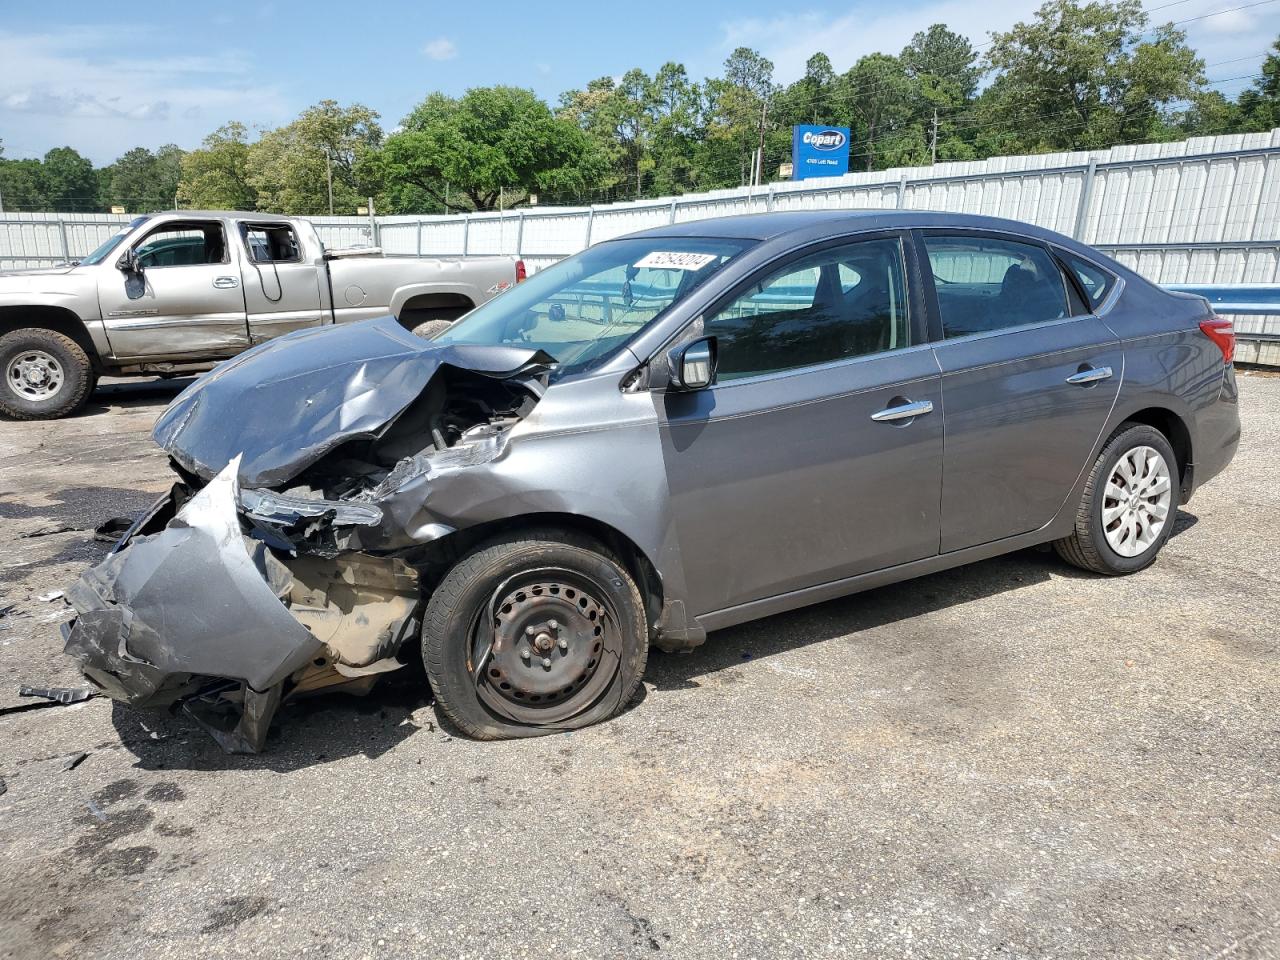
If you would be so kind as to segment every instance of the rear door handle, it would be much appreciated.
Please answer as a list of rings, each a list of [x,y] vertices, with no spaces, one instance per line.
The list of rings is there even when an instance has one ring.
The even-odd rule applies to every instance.
[[[1085,385],[1107,379],[1113,375],[1112,368],[1108,366],[1094,368],[1090,367],[1079,371],[1075,374],[1066,378],[1066,383],[1076,385]]]
[[[239,279],[232,276],[223,276],[214,278],[213,285],[216,288],[225,289],[238,287],[239,283]]]
[[[933,411],[933,405],[931,401],[923,401],[909,402],[902,404],[888,407],[872,414],[871,419],[877,422],[889,422],[913,418]]]

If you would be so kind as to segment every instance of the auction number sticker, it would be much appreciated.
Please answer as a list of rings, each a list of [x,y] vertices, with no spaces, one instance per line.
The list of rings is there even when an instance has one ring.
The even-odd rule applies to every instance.
[[[668,252],[656,251],[648,254],[633,265],[638,268],[687,270],[692,271],[699,270],[718,258],[717,254],[686,252]]]

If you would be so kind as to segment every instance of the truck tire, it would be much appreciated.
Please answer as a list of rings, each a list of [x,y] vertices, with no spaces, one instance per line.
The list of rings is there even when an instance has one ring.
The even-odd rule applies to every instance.
[[[19,420],[46,420],[67,417],[82,407],[92,389],[95,378],[90,360],[83,348],[68,336],[49,329],[28,328],[12,331],[0,337],[0,413]]]

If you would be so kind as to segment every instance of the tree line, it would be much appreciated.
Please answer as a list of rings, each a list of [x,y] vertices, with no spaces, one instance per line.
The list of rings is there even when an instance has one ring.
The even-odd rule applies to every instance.
[[[506,86],[473,88],[457,98],[431,92],[388,134],[376,110],[325,99],[283,127],[251,133],[245,125],[231,121],[209,134],[198,149],[136,147],[100,170],[69,146],[56,148],[37,160],[0,157],[0,201],[7,210],[104,211],[118,205],[133,213],[176,207],[268,210],[293,214],[352,214],[372,196],[378,213],[433,213],[506,208],[531,203],[585,203],[681,194],[774,179],[789,154],[792,124],[846,125],[852,132],[851,169],[880,169],[1012,154],[1107,148],[1113,145],[1266,130],[1280,125],[1280,38],[1261,67],[1241,94],[1231,99],[1205,78],[1209,65],[1192,48],[1176,22],[1153,25],[1139,0],[1048,0],[1030,20],[993,34],[982,53],[963,35],[940,23],[916,34],[897,55],[873,52],[840,74],[821,51],[809,58],[803,77],[785,86],[774,82],[774,65],[757,51],[740,47],[726,59],[721,75],[694,80],[680,63],[665,63],[651,76],[639,68],[562,93],[554,107],[529,90]]]

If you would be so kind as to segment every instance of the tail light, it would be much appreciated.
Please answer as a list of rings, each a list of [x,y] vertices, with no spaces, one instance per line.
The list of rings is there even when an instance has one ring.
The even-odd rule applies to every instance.
[[[516,283],[524,282],[527,278],[527,272],[525,262],[521,259],[517,259],[515,266]]]
[[[1199,322],[1200,330],[1221,350],[1225,363],[1232,364],[1236,340],[1232,321],[1217,317]]]

